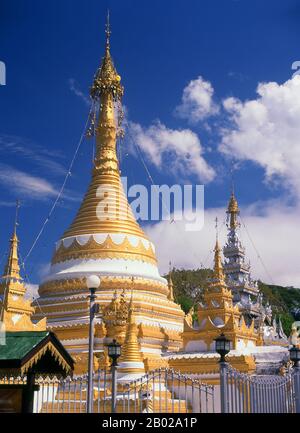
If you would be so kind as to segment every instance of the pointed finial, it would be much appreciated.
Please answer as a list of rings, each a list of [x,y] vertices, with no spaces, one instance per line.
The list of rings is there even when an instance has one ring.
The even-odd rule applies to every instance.
[[[218,217],[215,218],[215,224],[216,236],[216,240],[218,243]]]
[[[235,196],[234,189],[234,184],[232,179],[231,193],[230,198],[228,205],[228,207],[226,212],[228,216],[229,224],[229,228],[233,230],[235,230],[239,225],[238,220],[237,218],[240,212],[239,209],[237,200]]]
[[[129,313],[131,311],[132,313],[133,309],[133,291],[131,291],[131,294],[129,306]]]
[[[106,39],[106,49],[109,49],[110,47],[110,37],[111,33],[110,26],[110,17],[109,10],[108,8],[107,15],[107,19],[105,27]]]
[[[224,275],[221,257],[221,252],[218,240],[218,220],[216,217],[216,242],[214,250],[215,253],[214,258],[214,277],[219,280],[222,281],[224,281],[225,277]]]
[[[231,192],[233,196],[234,194],[234,161],[232,161],[230,170],[231,186]]]
[[[171,261],[169,261],[169,266],[168,283],[168,290],[169,288],[168,298],[170,301],[174,301],[173,283],[172,278],[172,270]]]
[[[110,34],[111,36],[109,10],[107,14],[107,19],[105,27],[106,41],[105,50],[105,54],[102,59],[101,64],[96,73],[94,79],[90,92],[91,98],[98,101],[105,95],[109,95],[116,101],[121,101],[124,92],[124,88],[121,84],[121,77],[117,72],[114,66],[113,61],[111,57],[110,50]],[[102,111],[107,112],[107,109],[103,109]]]
[[[19,210],[20,204],[19,200],[17,200],[16,205],[15,218],[13,232],[12,236],[10,240],[10,245],[7,263],[5,267],[3,277],[10,278],[17,280],[21,280],[20,272],[20,268],[18,254],[18,243],[19,243],[17,235],[18,217]]]
[[[20,205],[20,201],[18,200],[17,199],[16,204],[15,218],[14,229],[14,235],[16,235],[17,229],[18,224],[19,226],[18,219]]]

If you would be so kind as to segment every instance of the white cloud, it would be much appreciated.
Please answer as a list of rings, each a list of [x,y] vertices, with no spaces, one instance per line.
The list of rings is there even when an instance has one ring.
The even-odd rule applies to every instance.
[[[274,82],[262,83],[258,85],[257,90],[258,95],[257,99],[242,102],[235,98],[228,98],[222,103],[230,117],[231,125],[222,130],[222,142],[219,149],[226,154],[233,155],[236,159],[253,161],[263,167],[268,181],[281,180],[285,187],[292,187],[292,191],[299,197],[300,193],[300,146],[299,142],[300,132],[300,76],[296,76],[282,84]]]
[[[32,284],[26,283],[25,286],[26,288],[25,299],[27,299],[31,300],[38,297],[38,288],[39,288],[38,284]]]
[[[32,163],[34,163],[43,168],[46,168],[48,173],[61,175],[66,174],[66,168],[56,160],[64,158],[61,152],[53,150],[48,150],[48,149],[31,142],[30,140],[22,138],[22,137],[4,134],[0,134],[0,152],[6,155],[9,153],[13,155],[15,159],[16,158],[24,158]]]
[[[184,88],[182,97],[182,101],[180,105],[176,107],[175,112],[181,118],[189,120],[192,123],[196,123],[210,116],[215,115],[219,112],[219,108],[217,104],[213,100],[214,89],[209,81],[205,81],[200,75],[198,78],[190,81],[188,85]]]
[[[300,242],[299,219],[300,209],[286,206],[276,202],[263,203],[259,203],[242,209],[242,219],[255,246],[254,248],[242,224],[240,230],[241,238],[246,250],[246,254],[251,263],[253,277],[268,283],[280,284],[286,286],[292,285],[300,288],[299,247]],[[185,231],[185,222],[168,223],[167,220],[146,228],[147,233],[155,245],[159,264],[163,273],[168,272],[168,263],[170,259],[175,267],[190,269],[201,267],[201,263],[206,267],[211,267],[213,260],[213,251],[215,240],[215,217],[218,216],[220,223],[220,241],[224,245],[227,229],[221,222],[225,220],[225,208],[207,209],[205,215],[205,224],[203,229],[197,233]],[[258,258],[256,250],[262,259]]]
[[[37,274],[41,281],[42,280],[43,280],[45,276],[47,276],[49,274],[51,266],[51,263],[49,262],[45,263],[43,263],[38,265],[37,270]]]
[[[39,177],[35,177],[24,172],[18,170],[8,165],[0,164],[0,183],[6,186],[19,195],[29,197],[33,199],[45,199],[51,197],[57,196],[57,191],[48,181],[44,179]]]
[[[69,81],[69,87],[71,91],[72,92],[77,96],[82,99],[83,102],[88,106],[92,105],[91,104],[91,101],[89,97],[81,91],[78,85],[78,84],[74,78],[70,78]]]
[[[186,174],[195,174],[203,182],[208,182],[214,179],[215,174],[214,170],[206,161],[203,156],[204,151],[199,138],[196,134],[189,129],[185,129],[177,130],[168,128],[159,121],[149,127],[145,128],[138,124],[130,122],[129,127],[133,139],[146,155],[148,158],[158,169],[163,170],[167,167],[168,171],[176,175],[186,176]]]
[[[0,207],[16,207],[16,201],[10,201],[0,200]]]

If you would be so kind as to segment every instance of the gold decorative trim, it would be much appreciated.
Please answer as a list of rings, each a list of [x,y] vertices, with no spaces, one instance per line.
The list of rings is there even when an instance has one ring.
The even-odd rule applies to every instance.
[[[120,245],[114,243],[109,236],[103,243],[99,244],[92,238],[84,245],[80,245],[75,238],[70,247],[64,247],[62,243],[55,253],[52,260],[52,264],[63,262],[70,260],[83,259],[116,259],[139,260],[155,265],[157,265],[157,260],[151,245],[147,250],[140,239],[137,247],[132,246],[126,237]]]
[[[21,367],[21,374],[25,373],[37,363],[45,353],[49,350],[50,352],[54,357],[56,361],[58,361],[59,365],[68,373],[71,371],[71,367],[69,365],[64,359],[56,348],[50,340],[43,348],[39,350],[35,356],[34,356]]]
[[[162,282],[143,278],[134,278],[134,282],[131,277],[117,277],[103,276],[101,279],[101,286],[98,292],[113,291],[116,289],[137,290],[150,293],[154,295],[158,293],[167,296],[169,291],[167,285]],[[85,278],[73,278],[75,279],[54,280],[41,284],[39,288],[39,294],[41,297],[46,296],[54,296],[58,293],[72,293],[82,291],[87,292]]]

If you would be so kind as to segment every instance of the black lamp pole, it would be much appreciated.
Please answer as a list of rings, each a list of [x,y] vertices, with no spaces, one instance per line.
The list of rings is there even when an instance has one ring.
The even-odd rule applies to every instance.
[[[117,361],[121,354],[121,345],[114,339],[108,346],[108,356],[110,357],[111,361],[112,386],[112,400],[111,411],[112,413],[116,413],[116,408],[117,386]]]
[[[293,373],[294,388],[295,400],[295,405],[296,413],[300,413],[300,349],[297,344],[296,346],[295,343],[289,350],[290,354],[290,358],[293,363],[294,372]]]
[[[89,316],[89,337],[88,360],[88,376],[87,409],[86,407],[87,413],[93,413],[93,391],[94,359],[94,340],[95,318],[96,315],[99,311],[99,306],[96,302],[96,296],[95,292],[100,285],[100,279],[97,275],[92,275],[87,278],[87,285],[90,291],[90,295],[89,297],[90,301]]]
[[[299,369],[300,371],[300,348],[299,348],[295,345],[293,345],[289,350],[290,354],[290,358],[293,363],[293,368],[295,369]]]
[[[215,339],[215,346],[216,352],[220,355],[220,359],[219,363],[220,367],[220,385],[221,407],[221,413],[228,413],[228,399],[226,381],[227,383],[227,372],[228,364],[226,361],[225,357],[230,351],[231,341],[227,339],[223,333]]]

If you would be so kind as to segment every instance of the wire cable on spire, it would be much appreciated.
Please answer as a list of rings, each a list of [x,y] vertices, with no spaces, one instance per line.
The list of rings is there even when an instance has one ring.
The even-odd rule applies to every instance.
[[[72,169],[78,153],[80,149],[82,143],[86,135],[87,128],[92,110],[91,106],[82,134],[76,147],[75,152],[71,160],[68,170],[61,187],[54,201],[46,218],[43,223],[32,244],[29,250],[25,256],[22,264],[26,264],[25,263],[31,254],[35,247],[51,217],[64,191],[67,182],[72,173]]]
[[[235,191],[234,188],[234,160],[232,160],[231,163],[230,172],[231,188],[231,192],[234,196]]]
[[[216,236],[216,240],[218,243],[218,217],[216,216],[215,220],[215,224]]]
[[[106,39],[106,44],[109,46],[111,32],[110,25],[110,17],[109,8],[107,11],[107,19],[105,27]]]
[[[16,229],[19,224],[18,221],[18,217],[20,205],[20,200],[16,200],[16,206],[15,219],[14,230],[16,233]]]
[[[240,219],[246,232],[249,239],[257,255],[258,260],[261,262],[262,266],[265,271],[267,276],[270,280],[272,285],[275,285],[273,279],[260,255],[250,234],[244,222],[240,215]]]
[[[124,120],[124,125],[126,128],[126,133],[129,139],[135,148],[137,152],[137,154],[145,170],[149,180],[152,185],[157,188],[157,186],[154,182],[153,178],[142,154],[142,152],[138,145],[132,136],[130,129],[129,124],[126,118],[126,116]],[[185,238],[184,242],[189,245],[191,249],[190,250],[192,254],[200,265],[203,265],[203,261],[201,260],[200,256],[196,254],[191,244]],[[159,195],[160,201],[162,205],[167,212],[169,212],[169,210],[160,193]],[[173,217],[170,222],[170,224],[175,222],[175,226],[182,238],[183,240],[183,237],[175,219]]]

